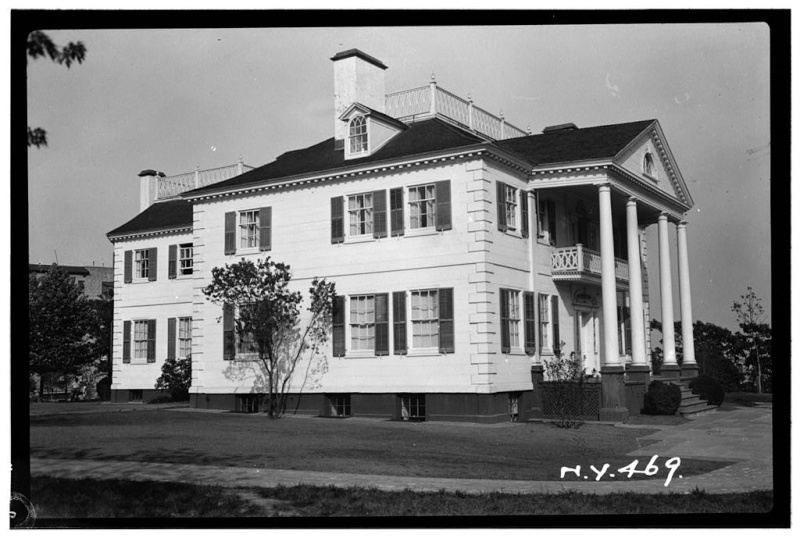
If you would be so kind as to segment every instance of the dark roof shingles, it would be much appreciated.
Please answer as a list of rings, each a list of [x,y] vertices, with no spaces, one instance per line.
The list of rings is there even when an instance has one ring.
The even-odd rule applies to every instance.
[[[191,203],[183,200],[172,200],[168,201],[155,203],[126,223],[108,233],[108,237],[153,230],[158,230],[188,227],[192,226],[193,220],[193,212]]]

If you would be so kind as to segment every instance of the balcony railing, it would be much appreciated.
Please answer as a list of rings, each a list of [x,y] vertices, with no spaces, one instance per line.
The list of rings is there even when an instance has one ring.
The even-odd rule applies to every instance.
[[[209,185],[215,184],[232,178],[254,168],[240,162],[233,165],[181,174],[173,176],[158,177],[157,182],[157,198],[161,199],[175,196],[184,192]]]
[[[554,280],[579,280],[587,277],[595,281],[602,273],[601,256],[599,252],[584,247],[580,243],[574,247],[560,248],[551,254],[552,272]],[[627,260],[615,258],[615,276],[618,281],[629,282],[629,269]]]
[[[421,117],[438,116],[477,133],[492,140],[499,140],[526,136],[530,134],[506,121],[503,117],[495,116],[478,107],[474,106],[471,99],[465,100],[439,87],[434,82],[426,86],[389,94],[385,98],[385,104],[386,114],[402,121],[410,121]]]

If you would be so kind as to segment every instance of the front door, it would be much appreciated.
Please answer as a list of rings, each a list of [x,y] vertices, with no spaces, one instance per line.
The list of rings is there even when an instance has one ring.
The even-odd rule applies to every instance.
[[[596,310],[577,310],[577,331],[578,352],[583,356],[585,372],[589,374],[600,372],[599,337],[599,318]]]

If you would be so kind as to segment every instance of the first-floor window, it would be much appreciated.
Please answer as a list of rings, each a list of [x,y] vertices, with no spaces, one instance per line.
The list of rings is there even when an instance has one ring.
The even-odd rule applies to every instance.
[[[244,354],[253,354],[258,352],[258,350],[253,333],[251,332],[242,332],[236,331],[237,341],[237,353]],[[241,316],[242,311],[247,311],[254,306],[250,304],[239,305],[239,312]]]
[[[551,336],[550,304],[550,296],[543,294],[539,294],[540,338],[540,349],[552,349]]]
[[[183,358],[191,355],[191,346],[192,342],[191,327],[191,320],[190,316],[185,318],[179,318],[178,322],[178,340],[179,350],[178,356]]]
[[[502,293],[506,295],[507,307],[507,317],[504,322],[507,323],[509,342],[510,347],[515,348],[520,347],[520,323],[521,321],[519,292],[514,290],[502,290]]]
[[[189,275],[193,274],[193,244],[191,243],[179,245],[179,274],[184,275]]]
[[[248,210],[239,213],[239,228],[240,248],[244,249],[251,248],[259,247],[259,210]]]
[[[149,322],[145,320],[143,321],[134,321],[134,358],[139,359],[148,359],[149,338],[148,331]]]
[[[348,200],[349,210],[350,236],[368,235],[372,235],[373,231],[373,210],[372,193],[350,196]]]
[[[351,349],[354,351],[375,349],[375,295],[363,295],[350,297],[350,317]]]
[[[435,226],[436,197],[435,184],[419,186],[409,188],[410,229],[421,229]]]
[[[439,348],[439,327],[438,294],[437,290],[420,290],[411,292],[411,312],[413,343],[413,348]]]
[[[142,250],[136,250],[135,253],[134,268],[135,266],[135,278],[149,278],[149,249],[144,249]]]

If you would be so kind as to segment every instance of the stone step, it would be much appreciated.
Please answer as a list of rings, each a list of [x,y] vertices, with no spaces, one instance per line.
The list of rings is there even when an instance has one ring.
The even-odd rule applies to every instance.
[[[709,413],[716,412],[719,406],[716,406],[705,404],[705,406],[686,411],[683,411],[679,409],[678,413],[682,416],[690,420]]]

